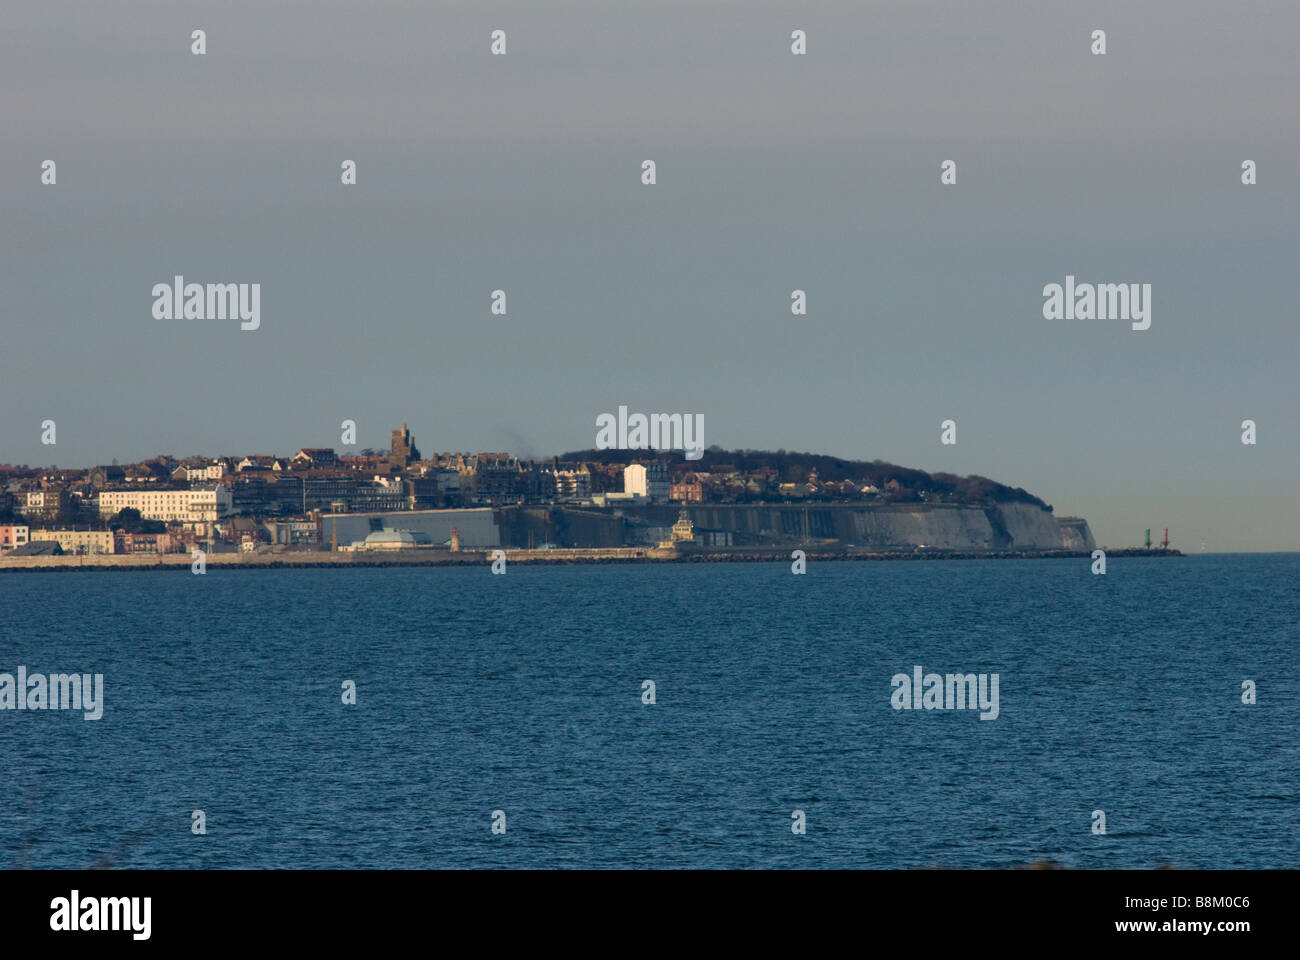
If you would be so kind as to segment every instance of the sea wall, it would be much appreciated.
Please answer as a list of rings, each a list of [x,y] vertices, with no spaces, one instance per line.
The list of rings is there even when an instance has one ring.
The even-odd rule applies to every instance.
[[[508,509],[498,514],[502,545],[521,546],[545,542],[584,547],[613,547],[637,542],[641,530],[670,527],[684,507],[696,530],[732,533],[736,547],[824,541],[873,550],[912,550],[918,548],[969,551],[1091,549],[1094,544],[1085,519],[1073,518],[1061,524],[1052,513],[1033,504],[1016,502],[987,507],[952,504],[668,504],[599,508]]]

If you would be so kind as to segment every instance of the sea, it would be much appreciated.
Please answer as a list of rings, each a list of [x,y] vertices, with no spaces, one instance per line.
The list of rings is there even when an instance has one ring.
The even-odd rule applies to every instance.
[[[1300,866],[1299,555],[1200,555],[1110,559],[1102,576],[1088,559],[809,563],[801,576],[787,563],[629,565],[438,568],[283,569],[0,574],[0,672],[103,674],[103,717],[92,721],[76,710],[0,710],[0,868],[1008,868],[1048,862],[1065,868],[1279,868]],[[998,709],[895,709],[898,678],[915,672],[998,676]]]

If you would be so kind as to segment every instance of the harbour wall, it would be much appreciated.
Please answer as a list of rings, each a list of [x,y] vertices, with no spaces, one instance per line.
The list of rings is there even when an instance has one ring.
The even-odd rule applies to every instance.
[[[683,508],[697,530],[730,533],[735,546],[768,546],[821,541],[874,550],[897,551],[921,548],[968,551],[1091,550],[1096,546],[1086,520],[1071,517],[1060,521],[1049,511],[1031,503],[1013,502],[984,507],[958,504],[696,504],[622,505],[603,508],[571,507],[521,507],[498,510],[497,522],[502,545],[523,547],[547,542],[568,547],[614,547],[651,542],[675,522]]]

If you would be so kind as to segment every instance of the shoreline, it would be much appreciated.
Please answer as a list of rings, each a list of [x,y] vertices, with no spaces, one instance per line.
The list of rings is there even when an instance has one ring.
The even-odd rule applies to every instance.
[[[792,550],[802,549],[807,562],[906,561],[1056,559],[1092,559],[1089,551],[1030,551],[976,552],[927,550],[902,552],[819,551],[793,547],[787,549],[704,551],[657,555],[658,550],[635,548],[536,550],[502,548],[508,565],[545,566],[707,563],[790,563]],[[217,553],[206,556],[206,567],[220,569],[269,569],[423,567],[458,567],[491,565],[491,550],[429,554],[424,551],[395,551],[383,554],[332,553],[307,551],[272,554]],[[129,555],[7,557],[0,560],[0,572],[30,573],[92,571],[189,571],[193,560],[187,554]],[[1182,557],[1182,552],[1172,549],[1122,548],[1105,552],[1108,560],[1118,557]]]

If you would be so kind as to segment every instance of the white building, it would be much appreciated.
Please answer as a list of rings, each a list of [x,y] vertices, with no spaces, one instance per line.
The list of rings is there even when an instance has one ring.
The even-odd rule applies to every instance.
[[[216,460],[203,467],[189,469],[188,478],[189,482],[200,481],[213,481],[220,480],[228,471],[228,464],[220,460]]]
[[[667,467],[663,464],[655,461],[648,464],[632,464],[624,469],[624,493],[638,494],[652,501],[667,501],[669,497],[669,479]]]
[[[183,480],[189,482],[210,482],[220,480],[228,471],[228,466],[224,461],[215,460],[205,466],[180,466],[172,472],[172,480]]]
[[[143,518],[181,524],[199,533],[207,533],[211,525],[230,514],[232,507],[231,491],[225,485],[206,489],[108,490],[100,492],[99,511],[101,518],[111,518],[125,508],[137,509]]]

